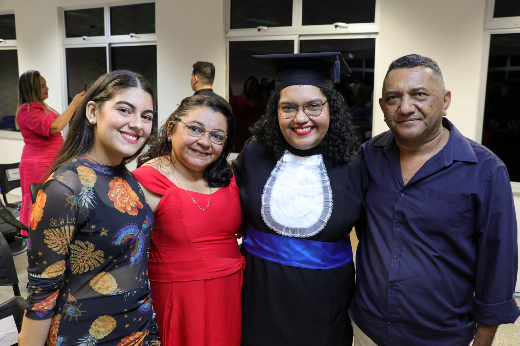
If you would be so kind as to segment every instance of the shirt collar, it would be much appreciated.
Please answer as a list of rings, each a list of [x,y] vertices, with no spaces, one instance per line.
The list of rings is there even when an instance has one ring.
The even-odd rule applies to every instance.
[[[444,161],[445,165],[449,165],[454,161],[463,161],[477,163],[478,160],[470,143],[447,118],[443,117],[442,125],[450,131],[450,137],[448,141],[441,151],[444,157]],[[390,150],[393,146],[398,147],[395,143],[394,137],[391,131],[388,131],[380,137],[374,145],[385,147],[385,151]]]

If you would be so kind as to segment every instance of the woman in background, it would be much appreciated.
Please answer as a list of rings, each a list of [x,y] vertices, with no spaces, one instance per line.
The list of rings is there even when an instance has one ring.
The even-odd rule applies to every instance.
[[[153,213],[147,203],[137,181],[124,165],[140,153],[151,132],[154,113],[154,99],[153,92],[147,81],[137,73],[121,70],[102,75],[88,91],[76,111],[70,127],[70,134],[51,168],[52,173],[39,192],[31,214],[28,251],[28,294],[26,310],[19,339],[19,346],[66,345],[101,346],[160,345],[148,281],[148,252],[153,224]]]
[[[160,130],[158,141],[138,161],[139,168],[132,172],[144,188],[146,199],[154,212],[156,221],[150,248],[149,274],[162,344],[168,346],[239,346],[241,331],[241,306],[240,299],[242,280],[243,258],[240,254],[236,237],[241,221],[241,208],[235,179],[226,159],[232,147],[235,133],[234,120],[227,106],[209,96],[193,96],[184,99]]]
[[[20,215],[20,220],[24,225],[29,226],[29,220],[32,208],[32,202],[29,184],[42,182],[42,178],[62,147],[63,139],[61,132],[69,122],[76,108],[83,100],[85,92],[76,95],[67,109],[61,115],[44,102],[48,97],[48,88],[45,80],[38,71],[27,71],[21,75],[18,84],[18,109],[16,121],[25,142],[19,167],[22,193],[22,201]],[[27,235],[25,230],[21,230],[22,235]]]

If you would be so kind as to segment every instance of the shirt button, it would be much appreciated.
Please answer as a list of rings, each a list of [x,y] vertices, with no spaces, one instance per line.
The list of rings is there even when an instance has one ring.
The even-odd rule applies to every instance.
[[[393,282],[392,284],[391,282],[389,285],[390,288],[393,288],[394,286]]]
[[[400,228],[400,224],[398,222],[395,226],[396,228]]]
[[[405,195],[402,191],[400,194],[401,198],[402,197]]]
[[[400,256],[398,254],[394,254],[393,257],[395,259],[396,259]]]
[[[387,325],[391,325],[391,322],[387,322]]]

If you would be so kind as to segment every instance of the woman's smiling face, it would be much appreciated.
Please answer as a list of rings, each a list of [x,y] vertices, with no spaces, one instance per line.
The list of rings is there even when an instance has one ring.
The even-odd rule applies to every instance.
[[[216,161],[222,152],[224,144],[216,144],[210,141],[208,131],[216,130],[220,130],[227,133],[227,124],[226,117],[222,114],[204,106],[200,106],[191,111],[187,115],[179,118],[184,122],[177,121],[170,122],[169,126],[174,126],[170,136],[172,147],[172,156],[175,161],[176,168],[179,170],[186,170],[194,172],[199,172],[203,171],[212,163]],[[193,123],[204,126],[206,132],[200,137],[195,137],[189,134],[187,126],[183,123]]]
[[[281,90],[279,104],[290,103],[299,106],[296,115],[293,119],[287,119],[283,118],[279,109],[278,114],[278,118],[280,129],[286,141],[293,147],[298,149],[305,150],[318,146],[323,142],[329,127],[330,119],[329,106],[326,98],[318,87],[310,85],[292,85]],[[320,115],[316,117],[308,117],[301,106],[311,101],[315,101],[324,104]]]
[[[95,135],[94,146],[88,155],[100,163],[113,166],[120,164],[124,157],[128,157],[134,155],[145,143],[152,130],[153,110],[153,104],[152,97],[146,92],[140,88],[135,87],[126,89],[118,93],[111,99],[105,102],[100,108],[91,100],[87,105],[87,117],[90,123],[95,126]]]

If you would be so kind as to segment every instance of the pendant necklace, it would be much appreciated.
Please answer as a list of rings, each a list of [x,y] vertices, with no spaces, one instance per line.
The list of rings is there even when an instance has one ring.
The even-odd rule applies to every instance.
[[[172,160],[171,155],[170,156],[170,168],[171,172],[179,187],[184,190],[198,208],[203,211],[207,209],[210,205],[210,201],[212,192],[211,186],[210,188],[209,186],[210,192],[208,196],[208,202],[206,207],[204,208],[201,207],[191,195],[188,190],[184,189],[182,186],[174,173],[175,169],[176,170]]]

